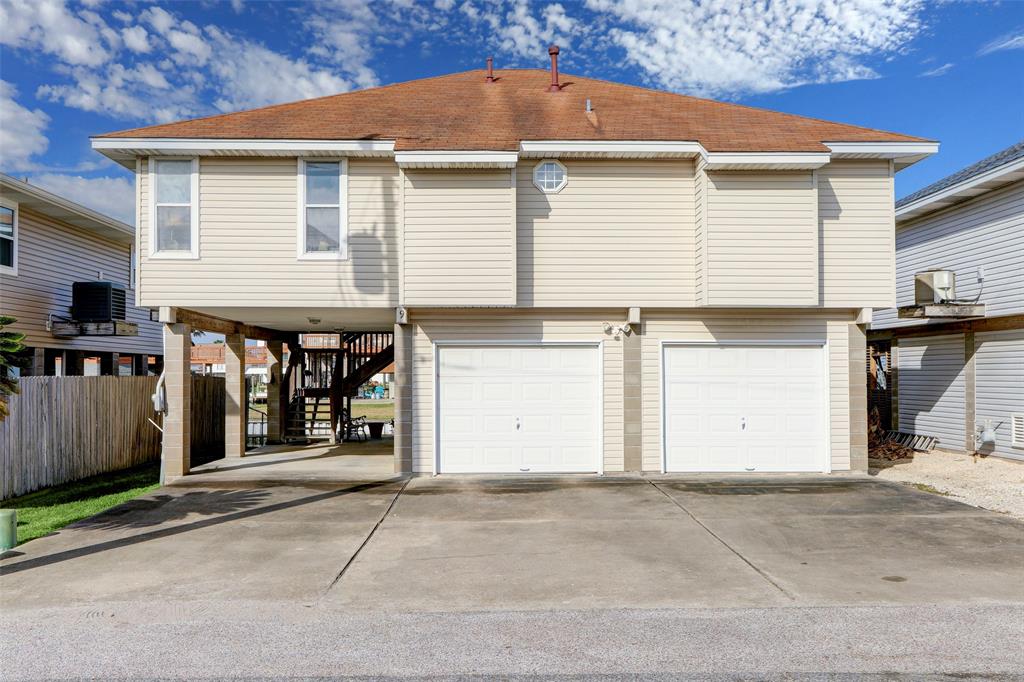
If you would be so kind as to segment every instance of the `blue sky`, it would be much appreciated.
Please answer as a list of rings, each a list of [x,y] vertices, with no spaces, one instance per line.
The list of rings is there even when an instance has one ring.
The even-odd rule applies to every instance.
[[[132,223],[132,175],[88,149],[88,135],[146,124],[235,110],[480,67],[490,53],[499,67],[547,67],[546,45],[560,43],[562,71],[928,137],[942,141],[940,154],[897,175],[898,197],[1024,138],[1024,2],[926,2],[914,0],[589,0],[555,2],[519,0],[311,0],[300,2],[247,0],[139,1],[0,0],[0,168]]]

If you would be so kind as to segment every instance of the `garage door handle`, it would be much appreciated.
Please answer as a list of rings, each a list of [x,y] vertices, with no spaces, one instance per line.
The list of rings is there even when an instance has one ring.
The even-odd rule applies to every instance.
[[[515,427],[517,431],[521,429],[521,424],[520,419],[521,418],[517,417],[515,423]]]
[[[747,420],[746,422],[746,417],[741,417],[741,430],[746,430]]]

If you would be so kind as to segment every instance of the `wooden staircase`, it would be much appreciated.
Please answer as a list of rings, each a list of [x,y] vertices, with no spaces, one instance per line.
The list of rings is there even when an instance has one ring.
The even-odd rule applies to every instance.
[[[284,436],[285,442],[307,442],[313,439],[325,439],[335,442],[342,433],[343,410],[351,415],[351,399],[357,395],[360,387],[394,361],[393,333],[379,332],[348,332],[341,335],[341,349],[304,349],[299,346],[291,350],[288,366],[284,374],[282,387],[287,389],[288,398]]]

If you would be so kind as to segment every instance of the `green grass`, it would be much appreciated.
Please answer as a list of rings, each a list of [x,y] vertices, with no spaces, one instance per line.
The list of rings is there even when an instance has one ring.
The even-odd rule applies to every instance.
[[[364,416],[371,421],[387,421],[394,418],[394,405],[392,401],[360,401],[352,403],[352,414],[357,417]]]
[[[155,489],[159,486],[159,462],[134,468],[91,477],[74,482],[44,489],[0,503],[3,508],[17,510],[19,544],[51,533],[69,524],[94,515]]]

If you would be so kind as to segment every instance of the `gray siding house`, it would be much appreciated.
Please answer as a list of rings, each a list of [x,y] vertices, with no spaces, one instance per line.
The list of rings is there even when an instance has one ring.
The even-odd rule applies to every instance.
[[[899,319],[896,308],[876,311],[868,338],[874,363],[868,382],[872,401],[885,413],[882,421],[901,431],[937,437],[939,449],[985,453],[1024,460],[1024,141],[898,201],[896,205],[896,283],[897,307],[913,305],[915,273],[938,268],[956,273],[956,298],[985,305],[984,316],[955,320]],[[981,433],[988,428],[995,432],[995,442],[982,442]]]
[[[12,329],[26,334],[25,344],[31,361],[24,375],[145,374],[157,371],[162,363],[162,340],[160,324],[150,321],[149,310],[134,306],[134,229],[128,225],[15,178],[0,173],[0,313],[17,319]],[[61,323],[70,320],[74,282],[110,282],[125,289],[125,319],[119,335],[96,335],[79,331],[71,335]]]

